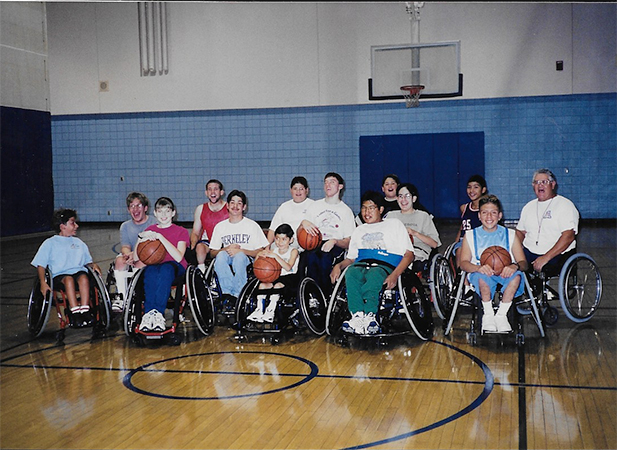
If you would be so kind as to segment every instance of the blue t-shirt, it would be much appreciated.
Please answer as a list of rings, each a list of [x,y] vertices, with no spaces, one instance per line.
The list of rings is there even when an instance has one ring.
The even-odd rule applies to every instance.
[[[65,236],[55,235],[45,240],[39,248],[31,263],[35,267],[48,267],[54,277],[61,275],[71,275],[81,271],[87,271],[86,265],[93,262],[90,252],[86,244],[78,238],[73,236]]]

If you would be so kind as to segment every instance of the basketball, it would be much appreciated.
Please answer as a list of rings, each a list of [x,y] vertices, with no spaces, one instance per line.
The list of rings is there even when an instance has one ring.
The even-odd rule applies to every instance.
[[[271,283],[278,279],[280,275],[281,271],[281,266],[277,260],[273,258],[267,257],[259,257],[254,261],[253,266],[253,272],[257,279],[265,283]]]
[[[138,244],[137,249],[137,254],[140,261],[147,265],[153,265],[161,263],[165,257],[167,252],[164,246],[160,240],[147,240],[149,241],[144,241]]]
[[[299,245],[304,249],[309,251],[317,248],[322,242],[322,235],[318,230],[318,234],[314,236],[308,233],[303,227],[299,227],[297,234],[297,240]]]
[[[496,275],[499,275],[505,266],[512,264],[512,259],[510,254],[506,248],[499,246],[492,246],[485,249],[482,254],[480,260],[480,265],[489,265],[494,271]]]

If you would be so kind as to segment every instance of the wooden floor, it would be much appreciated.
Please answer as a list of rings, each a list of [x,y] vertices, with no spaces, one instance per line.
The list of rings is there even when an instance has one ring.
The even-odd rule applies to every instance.
[[[236,342],[233,331],[219,326],[211,336],[202,336],[192,322],[182,326],[185,342],[178,347],[137,348],[115,325],[106,338],[91,341],[89,329],[68,330],[64,346],[55,345],[56,317],[52,316],[43,336],[33,340],[28,333],[26,323],[27,300],[36,271],[28,264],[45,236],[3,240],[1,260],[0,448],[82,448],[315,449],[351,448],[412,449],[613,449],[617,448],[616,303],[616,231],[615,227],[585,227],[581,232],[578,249],[592,255],[600,266],[605,286],[601,309],[588,323],[576,325],[563,314],[542,340],[533,322],[525,323],[526,344],[518,349],[512,337],[480,337],[476,346],[466,344],[467,316],[458,317],[453,334],[445,338],[437,314],[434,340],[423,342],[411,336],[382,348],[367,340],[346,349],[325,337],[302,335],[274,346],[259,339],[246,343]],[[79,232],[105,273],[118,247],[117,227],[83,225]],[[444,243],[451,242],[455,231],[451,226],[440,229]]]

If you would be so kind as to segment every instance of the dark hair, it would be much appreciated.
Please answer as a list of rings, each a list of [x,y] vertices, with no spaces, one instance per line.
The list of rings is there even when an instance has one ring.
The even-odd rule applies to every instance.
[[[206,189],[209,184],[214,183],[218,184],[221,191],[224,191],[224,188],[222,182],[216,179],[211,179],[207,181],[205,187],[206,185]]]
[[[412,204],[413,208],[417,210],[421,210],[429,213],[428,209],[419,201],[419,193],[417,188],[414,184],[408,183],[400,183],[397,188],[397,196],[398,196],[402,188],[406,188],[412,196],[417,198]]]
[[[503,213],[503,210],[501,202],[497,196],[493,194],[489,194],[480,198],[479,203],[479,209],[481,209],[483,205],[488,204],[488,203],[493,204],[497,206],[500,213]]]
[[[77,221],[77,214],[75,210],[62,208],[54,211],[52,218],[52,222],[54,229],[58,232],[60,232],[60,225],[65,225],[71,218],[75,218]]]
[[[364,202],[368,201],[372,201],[376,205],[379,207],[384,207],[385,205],[385,201],[382,194],[372,190],[371,190],[364,192],[364,193],[361,198],[361,206]]]
[[[343,187],[339,192],[339,198],[341,198],[342,197],[345,190],[345,184],[344,180],[342,176],[335,172],[328,172],[324,177],[324,182],[327,178],[332,177],[336,178],[339,183],[339,184],[343,185]]]
[[[381,185],[383,186],[385,182],[388,178],[392,178],[396,183],[398,185],[402,184],[401,183],[399,177],[395,174],[389,174],[383,177]]]
[[[477,182],[482,188],[486,188],[487,189],[486,193],[488,193],[488,190],[486,180],[480,175],[476,174],[474,175],[473,175],[468,179],[467,184],[471,183],[472,182]]]
[[[289,224],[285,223],[283,223],[277,227],[275,231],[275,235],[282,234],[286,235],[287,237],[291,238],[294,236],[294,232],[292,228]]]
[[[305,177],[301,176],[297,176],[293,178],[290,184],[290,188],[293,188],[294,185],[299,183],[299,184],[303,185],[306,189],[310,189],[309,188],[308,182]]]
[[[144,208],[148,208],[149,206],[149,200],[146,195],[143,194],[139,192],[132,192],[127,195],[126,202],[127,208],[129,208],[133,200],[137,198],[143,206]]]
[[[242,201],[245,206],[248,205],[248,201],[246,196],[245,193],[239,190],[233,190],[228,194],[227,199],[228,204],[234,196],[236,196],[240,197]]]
[[[164,207],[168,207],[173,211],[177,211],[175,205],[171,199],[167,197],[160,197],[155,203],[155,211],[157,208]]]

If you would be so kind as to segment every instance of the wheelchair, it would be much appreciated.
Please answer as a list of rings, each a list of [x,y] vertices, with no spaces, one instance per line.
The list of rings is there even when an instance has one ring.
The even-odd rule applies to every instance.
[[[67,297],[62,284],[54,285],[53,275],[47,267],[45,273],[46,282],[52,290],[45,295],[40,292],[40,281],[37,274],[29,299],[27,317],[28,330],[33,337],[39,337],[44,331],[50,317],[52,306],[55,306],[60,326],[60,330],[56,332],[56,341],[61,344],[65,338],[66,328],[70,326],[70,311]],[[90,285],[90,305],[93,322],[92,327],[92,338],[104,336],[110,325],[110,315],[111,305],[108,294],[100,274],[87,266]]]
[[[208,289],[211,297],[214,310],[215,323],[218,325],[234,325],[236,320],[236,311],[237,299],[233,299],[225,296],[222,292],[218,277],[214,269],[215,260],[211,259],[209,264],[203,277],[204,282]],[[251,262],[247,267],[247,281],[253,277],[252,266],[252,257]],[[202,275],[200,271],[198,275]]]
[[[236,338],[241,341],[246,340],[248,334],[270,335],[270,342],[277,345],[280,341],[280,336],[285,333],[291,331],[298,333],[308,329],[315,335],[320,336],[325,333],[326,325],[326,299],[321,289],[313,279],[309,277],[303,278],[296,289],[277,288],[259,289],[260,281],[253,276],[243,288],[237,302],[236,308],[235,325],[238,331]],[[265,302],[269,302],[272,294],[278,294],[280,298],[276,306],[274,322],[270,323],[259,323],[248,321],[248,317],[259,306],[258,296],[265,295]],[[294,291],[293,295],[289,294]]]
[[[379,306],[376,316],[381,328],[381,333],[368,335],[352,335],[342,330],[343,322],[350,319],[351,315],[347,305],[347,293],[345,279],[345,275],[349,267],[346,267],[337,281],[328,304],[326,316],[326,333],[341,344],[346,345],[350,336],[377,338],[380,345],[386,345],[389,337],[414,334],[423,341],[429,340],[433,335],[434,327],[430,303],[425,292],[425,288],[416,273],[408,269],[399,277],[395,288],[391,289],[382,288],[379,294]],[[367,261],[362,263],[369,267],[378,264]]]
[[[118,285],[118,280],[116,279],[115,268],[115,260],[110,263],[105,283],[107,291],[112,305],[112,316],[116,315],[113,309],[114,304],[118,301],[121,301],[124,305],[126,302],[126,297],[128,297],[128,286],[129,286],[133,276],[138,269],[128,265],[127,271],[123,271],[125,274],[125,279],[120,281],[125,283],[125,293],[123,295]]]
[[[455,318],[459,308],[470,308],[472,313],[469,329],[466,335],[468,344],[477,345],[477,324],[481,322],[481,299],[479,293],[475,292],[471,284],[466,283],[467,272],[461,270],[455,277],[450,270],[450,264],[445,259],[436,261],[437,269],[437,274],[435,290],[437,296],[435,303],[440,305],[441,311],[445,316],[443,323],[444,335],[448,336],[452,330]],[[508,313],[508,321],[516,324],[515,341],[518,346],[523,345],[525,341],[525,336],[522,322],[524,317],[530,316],[538,328],[541,338],[545,337],[544,317],[541,310],[539,302],[533,291],[527,274],[523,273],[521,282],[524,283],[524,291],[522,295],[513,299],[513,304]],[[493,308],[495,309],[501,298],[501,292],[498,287],[493,299]],[[511,333],[486,332],[486,334],[504,335]],[[485,334],[482,330],[481,335]]]
[[[189,266],[184,274],[177,277],[172,283],[167,308],[173,310],[171,324],[163,331],[141,331],[139,327],[144,313],[143,308],[145,300],[144,283],[143,276],[145,268],[137,269],[129,285],[127,297],[124,307],[123,326],[126,335],[132,338],[135,343],[141,346],[145,346],[147,342],[154,341],[166,342],[171,345],[181,345],[183,335],[179,333],[180,318],[185,312],[186,303],[188,302],[192,315],[200,332],[205,335],[209,335],[212,331],[214,326],[214,309],[210,292],[199,269],[194,266]]]

